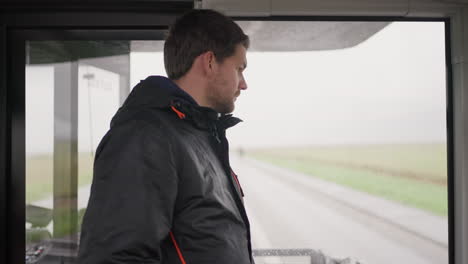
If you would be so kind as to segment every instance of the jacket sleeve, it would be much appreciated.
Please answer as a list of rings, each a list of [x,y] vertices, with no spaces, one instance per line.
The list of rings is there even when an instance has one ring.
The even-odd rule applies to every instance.
[[[92,264],[131,263],[146,263],[159,264],[161,259],[161,244],[168,236],[171,228],[172,218],[177,191],[178,180],[172,147],[168,139],[157,125],[147,123],[143,121],[130,121],[129,123],[112,129],[102,140],[97,151],[94,166],[94,173],[90,199],[83,221],[78,259],[80,263]]]

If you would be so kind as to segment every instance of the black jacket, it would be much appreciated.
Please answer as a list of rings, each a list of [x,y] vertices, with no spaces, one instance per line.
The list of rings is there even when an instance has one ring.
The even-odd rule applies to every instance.
[[[243,204],[242,192],[236,176],[230,168],[225,130],[241,120],[226,114],[221,116],[212,109],[200,106],[186,93],[166,77],[150,76],[136,86],[112,120],[111,128],[102,140],[96,152],[94,167],[94,175],[89,203],[83,220],[78,259],[80,264],[141,263],[164,264],[220,264],[253,264],[251,249],[249,224]]]

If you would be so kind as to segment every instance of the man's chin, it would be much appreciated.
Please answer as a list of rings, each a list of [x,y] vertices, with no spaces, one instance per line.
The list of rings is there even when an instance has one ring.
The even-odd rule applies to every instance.
[[[228,114],[233,112],[235,107],[235,104],[233,99],[230,99],[232,100],[223,103],[218,101],[218,103],[213,105],[212,108],[214,110],[219,113],[224,114]]]
[[[233,104],[231,105],[226,105],[221,109],[219,109],[223,111],[218,111],[222,114],[228,114],[233,112],[235,108],[235,105]]]

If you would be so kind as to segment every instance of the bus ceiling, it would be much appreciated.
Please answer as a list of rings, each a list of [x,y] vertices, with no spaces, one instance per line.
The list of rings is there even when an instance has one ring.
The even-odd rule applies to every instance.
[[[327,22],[319,21],[312,22],[308,21],[250,21],[237,21],[251,39],[250,51],[310,51],[344,49],[352,47],[364,41],[385,27],[390,22],[353,22],[331,21]],[[119,41],[103,41],[39,41],[29,46],[30,57],[26,64],[36,64],[55,63],[79,59],[112,56],[127,54],[131,52],[163,52],[163,41]]]
[[[233,17],[240,24],[251,39],[250,51],[311,51],[344,49],[358,45],[378,32],[390,23],[390,18],[441,17],[444,12],[450,13],[460,7],[468,5],[468,0],[381,0],[377,1],[365,0],[355,0],[351,3],[347,0],[331,0],[325,1],[315,0],[193,0],[193,7],[201,9],[215,9]],[[162,39],[158,41],[132,41],[98,42],[80,43],[79,58],[75,58],[75,50],[74,43],[36,43],[31,51],[32,57],[27,64],[36,64],[51,63],[79,59],[128,54],[132,52],[162,52]],[[41,52],[49,50],[51,47],[55,52],[54,56],[41,56]],[[317,21],[303,21],[312,18]],[[83,50],[83,45],[91,47]],[[190,2],[188,1],[168,1],[172,2]],[[152,0],[155,4],[162,1]],[[105,2],[102,0],[96,0],[96,2]],[[341,16],[345,21],[339,21]],[[61,46],[52,48],[55,44]]]

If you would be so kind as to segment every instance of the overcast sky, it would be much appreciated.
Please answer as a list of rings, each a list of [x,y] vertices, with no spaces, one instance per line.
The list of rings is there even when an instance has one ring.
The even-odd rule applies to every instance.
[[[248,52],[248,66],[245,75],[249,87],[238,99],[234,114],[245,121],[229,131],[232,146],[304,145],[412,142],[444,142],[446,137],[445,114],[445,68],[444,25],[439,22],[400,22],[391,24],[361,44],[350,49],[312,52]],[[132,55],[133,84],[151,74],[165,74],[161,54],[138,53]]]
[[[446,105],[445,84],[444,24],[439,22],[399,22],[391,24],[363,43],[349,49],[311,52],[247,52],[248,66],[245,75],[249,88],[239,96],[234,114],[245,121],[227,131],[232,147],[347,144],[410,142],[444,142],[446,137],[445,109]],[[80,76],[88,72],[95,74],[95,79],[91,82],[81,78],[79,82],[79,137],[80,152],[93,149],[107,130],[111,117],[118,107],[118,74],[83,65],[80,69]],[[47,65],[26,67],[26,85],[27,107],[26,112],[27,134],[27,149],[29,153],[51,152],[53,144],[53,68]],[[162,53],[131,53],[131,87],[149,75],[165,75]],[[92,94],[91,105],[88,99],[90,90]]]

